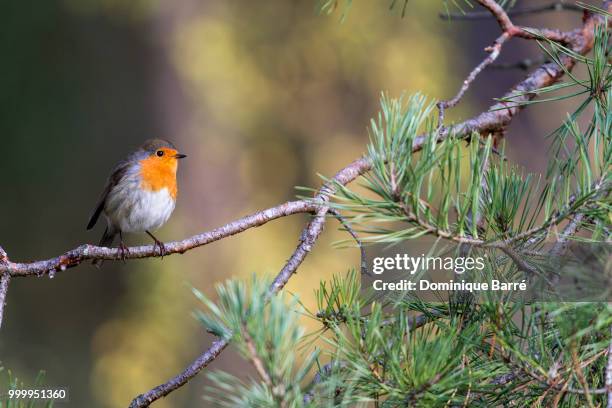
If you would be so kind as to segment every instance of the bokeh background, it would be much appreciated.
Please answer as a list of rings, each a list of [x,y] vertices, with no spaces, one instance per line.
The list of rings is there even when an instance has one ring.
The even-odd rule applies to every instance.
[[[86,223],[111,167],[148,137],[168,138],[189,156],[179,170],[180,195],[173,218],[157,235],[164,240],[178,240],[296,197],[295,186],[319,187],[319,174],[329,176],[365,151],[369,119],[376,114],[381,90],[394,95],[419,91],[438,99],[454,96],[466,74],[485,56],[483,49],[500,34],[494,20],[450,23],[438,17],[443,1],[410,1],[404,19],[384,1],[355,1],[343,23],[339,12],[329,16],[316,15],[314,1],[252,0],[25,0],[4,2],[0,22],[0,139],[2,143],[0,210],[0,243],[15,262],[51,257],[83,243],[97,243],[104,226],[86,232]],[[70,387],[70,407],[123,407],[135,396],[177,374],[212,341],[190,313],[199,306],[190,292],[191,285],[212,296],[215,283],[234,277],[276,273],[294,248],[306,218],[298,214],[179,256],[122,263],[107,262],[100,271],[87,264],[46,278],[13,279],[5,319],[0,335],[0,362],[29,384],[40,369],[47,371],[47,384]],[[556,126],[574,101],[532,107],[513,122],[508,135],[507,156],[530,171],[540,171],[546,163],[546,134]],[[331,222],[313,252],[287,287],[310,306],[318,283],[359,263],[355,249],[333,249],[331,244],[344,236]],[[449,120],[459,120],[482,110],[525,74],[519,70],[486,70],[459,106],[448,113]],[[155,407],[201,407],[206,375],[201,375]],[[522,24],[568,28],[581,24],[578,13],[552,13],[519,19]],[[505,47],[500,62],[510,62],[539,55],[537,45],[516,38]],[[230,349],[209,367],[247,376],[251,369]],[[130,236],[129,243],[150,242],[146,236]]]

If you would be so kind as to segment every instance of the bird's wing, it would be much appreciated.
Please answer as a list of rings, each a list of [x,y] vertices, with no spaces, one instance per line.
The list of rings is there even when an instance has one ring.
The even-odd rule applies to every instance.
[[[87,225],[87,230],[92,229],[96,223],[105,205],[106,200],[110,192],[119,182],[125,175],[128,169],[130,164],[130,160],[126,160],[119,163],[113,170],[99,199],[94,211],[91,216]]]

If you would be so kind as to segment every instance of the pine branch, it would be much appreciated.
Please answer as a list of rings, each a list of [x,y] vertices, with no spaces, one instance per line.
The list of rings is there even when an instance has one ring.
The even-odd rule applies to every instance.
[[[245,344],[251,361],[257,372],[263,381],[265,385],[272,389],[273,385],[272,379],[268,373],[262,360],[259,356],[257,352],[255,344],[253,340],[248,333],[248,329],[244,328],[241,334],[244,339]]]
[[[500,53],[501,49],[505,42],[513,37],[519,37],[532,40],[543,38],[565,44],[570,44],[575,38],[575,34],[571,32],[565,32],[543,28],[539,29],[518,26],[514,25],[509,16],[502,6],[493,0],[477,0],[481,5],[488,9],[487,16],[492,16],[496,18],[502,30],[502,35],[497,38],[493,45],[484,49],[491,54],[472,70],[464,82],[458,93],[452,99],[439,102],[437,106],[439,110],[439,119],[438,123],[439,129],[442,129],[444,118],[445,109],[451,108],[457,105],[471,84],[476,78],[480,72],[490,65],[496,60]]]
[[[429,223],[412,212],[406,203],[402,203],[402,207],[405,215],[405,221],[414,223],[433,236],[453,241],[459,244],[465,244],[485,248],[497,248],[507,253],[514,261],[518,254],[514,254],[511,245],[528,238],[533,239],[536,235],[544,232],[546,233],[552,228],[560,224],[566,219],[575,211],[574,207],[578,201],[578,197],[574,195],[570,199],[566,206],[562,209],[558,211],[550,218],[541,224],[527,230],[503,239],[488,240],[474,238],[469,235],[459,235],[453,231],[442,229],[435,225]],[[569,238],[576,233],[582,217],[578,214],[571,221],[555,246],[550,253],[557,256],[565,246]],[[592,200],[609,194],[612,187],[611,183],[606,183],[607,174],[604,174],[593,186],[589,199]],[[526,271],[533,271],[528,265],[519,260],[519,266]],[[586,202],[581,204],[585,206]]]
[[[512,17],[549,12],[567,11],[578,12],[583,12],[584,8],[574,4],[567,4],[563,0],[544,5],[520,7],[513,8],[507,11],[507,14]],[[440,18],[455,20],[476,20],[491,19],[492,17],[489,11],[478,11],[480,12],[460,13],[439,13]]]
[[[571,72],[575,64],[576,60],[564,54],[561,58],[562,67],[555,63],[545,63],[528,75],[526,79],[519,83],[501,98],[502,102],[497,103],[490,107],[488,111],[473,118],[444,130],[440,138],[445,138],[449,132],[458,135],[470,135],[473,131],[483,135],[490,133],[503,132],[514,116],[522,110],[524,102],[529,102],[538,95],[534,91],[549,86],[559,81],[566,72]],[[593,47],[595,26],[606,23],[604,16],[590,13],[585,19],[582,28],[567,32],[567,40],[570,50],[579,55],[586,55]],[[612,1],[604,1],[604,9],[612,12]],[[512,24],[510,20],[505,18],[502,13],[500,18],[504,27],[508,26],[508,22]],[[607,28],[612,27],[612,21],[607,21]]]

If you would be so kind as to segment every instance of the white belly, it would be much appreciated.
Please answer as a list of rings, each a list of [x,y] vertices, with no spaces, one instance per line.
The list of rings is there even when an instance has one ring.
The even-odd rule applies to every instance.
[[[175,201],[171,196],[168,189],[164,188],[157,191],[146,191],[131,185],[126,185],[109,194],[105,207],[105,213],[110,224],[116,228],[124,232],[138,232],[153,231],[161,227],[168,219],[172,213],[175,207]],[[130,194],[126,194],[128,189]]]

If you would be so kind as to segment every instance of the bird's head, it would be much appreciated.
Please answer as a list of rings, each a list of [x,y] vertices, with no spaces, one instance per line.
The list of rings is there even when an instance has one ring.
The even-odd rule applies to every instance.
[[[141,146],[140,150],[145,153],[142,162],[148,166],[154,167],[163,170],[176,171],[179,160],[187,156],[178,152],[178,151],[172,143],[161,139],[153,139],[147,141]]]
[[[140,147],[140,173],[142,180],[142,187],[147,190],[156,191],[163,188],[168,188],[172,196],[176,198],[176,173],[178,165],[178,161],[187,156],[179,153],[173,144],[167,141],[159,139],[153,139],[146,142]]]
[[[147,153],[152,158],[159,162],[176,163],[177,160],[187,157],[185,156],[187,155],[179,153],[175,146],[170,142],[165,140],[159,139],[152,139],[147,141],[141,146],[141,150]]]

